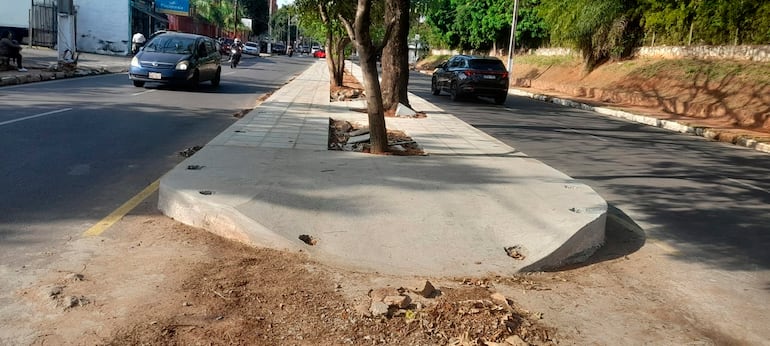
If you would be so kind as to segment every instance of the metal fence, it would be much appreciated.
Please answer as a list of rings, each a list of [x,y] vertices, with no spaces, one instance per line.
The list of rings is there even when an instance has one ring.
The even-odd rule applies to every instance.
[[[55,0],[35,0],[32,5],[30,16],[32,33],[30,38],[32,45],[54,48],[57,42],[58,28],[57,6]]]

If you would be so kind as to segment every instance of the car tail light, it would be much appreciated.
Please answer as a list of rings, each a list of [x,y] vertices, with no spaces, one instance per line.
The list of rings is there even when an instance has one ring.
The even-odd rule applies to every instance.
[[[473,75],[476,72],[471,70],[470,70],[467,70],[463,71],[465,75],[469,77]]]
[[[508,78],[508,72],[503,72],[501,76],[503,79]]]

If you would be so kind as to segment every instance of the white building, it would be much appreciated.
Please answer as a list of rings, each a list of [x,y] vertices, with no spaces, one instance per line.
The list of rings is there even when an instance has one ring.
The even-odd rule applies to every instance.
[[[125,55],[130,52],[132,35],[137,32],[141,32],[147,37],[155,31],[165,28],[168,22],[165,15],[156,13],[149,1],[137,0],[74,0],[77,11],[76,39],[78,51],[115,55]],[[162,1],[154,1],[159,4]]]

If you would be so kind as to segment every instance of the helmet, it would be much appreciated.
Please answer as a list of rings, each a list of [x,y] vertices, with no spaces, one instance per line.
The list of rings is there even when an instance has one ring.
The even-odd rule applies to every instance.
[[[236,43],[241,43],[241,42],[239,38],[235,38],[234,41]]]

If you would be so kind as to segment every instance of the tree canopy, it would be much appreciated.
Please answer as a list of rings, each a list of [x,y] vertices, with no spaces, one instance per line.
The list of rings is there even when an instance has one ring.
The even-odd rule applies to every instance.
[[[516,39],[517,48],[536,48],[546,46],[556,46],[576,48],[582,53],[589,67],[607,59],[627,56],[636,47],[644,45],[715,45],[770,44],[770,0],[524,0],[520,0],[517,22]],[[484,52],[496,46],[507,46],[514,0],[415,0],[412,5],[417,14],[425,18],[425,37],[432,46]]]

